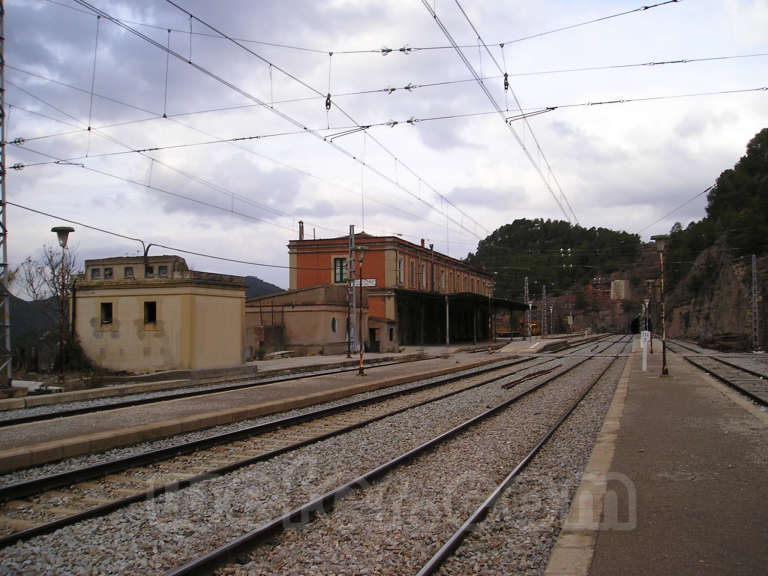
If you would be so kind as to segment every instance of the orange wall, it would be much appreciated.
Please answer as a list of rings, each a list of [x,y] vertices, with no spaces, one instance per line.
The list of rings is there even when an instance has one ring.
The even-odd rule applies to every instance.
[[[369,310],[369,317],[380,318],[386,318],[386,298],[382,297],[369,296],[368,300]]]
[[[426,290],[429,291],[433,286],[435,291],[442,293],[473,292],[482,295],[487,295],[487,288],[483,286],[485,279],[465,267],[461,263],[447,262],[437,252],[433,256],[416,246],[400,245],[390,245],[385,249],[379,245],[365,253],[363,265],[363,275],[365,279],[376,279],[376,288],[403,288],[415,290],[422,290],[421,273],[421,265],[426,263],[425,270],[427,275]],[[333,283],[333,258],[345,257],[349,254],[344,243],[325,244],[322,240],[312,246],[296,247],[297,284],[295,288],[300,289]],[[403,258],[403,283],[397,283],[397,262],[399,258]],[[393,256],[389,262],[393,270],[389,270],[390,284],[387,284],[386,255],[389,251]],[[410,265],[413,260],[415,277],[411,282]],[[359,278],[358,263],[355,267],[355,277]],[[359,238],[358,243],[364,246],[367,242]],[[434,261],[434,285],[430,277],[433,270]],[[442,270],[444,275],[444,285],[440,280]]]
[[[333,258],[346,257],[344,252],[334,253],[303,253],[299,252],[297,256],[297,288],[301,289],[326,284],[333,283]],[[363,275],[365,279],[376,279],[376,287],[385,287],[385,250],[378,250],[365,253],[363,264]],[[359,279],[359,263],[355,263],[355,278]]]

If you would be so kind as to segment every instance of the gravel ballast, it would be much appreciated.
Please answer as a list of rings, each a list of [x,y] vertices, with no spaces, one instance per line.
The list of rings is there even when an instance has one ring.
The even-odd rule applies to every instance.
[[[389,418],[340,437],[333,438],[219,478],[209,480],[176,494],[167,495],[148,502],[132,505],[109,516],[84,522],[0,551],[0,563],[8,573],[129,574],[162,572],[193,556],[246,532],[263,522],[316,496],[436,435],[436,422],[444,430],[485,409],[488,405],[509,397],[514,392],[501,389],[502,381]]]
[[[486,497],[584,388],[591,377],[596,376],[608,361],[604,360],[576,370],[565,382],[555,383],[509,409],[390,474],[366,490],[359,490],[342,501],[331,514],[321,516],[305,530],[288,530],[270,545],[259,546],[251,555],[241,555],[239,561],[219,570],[218,574],[304,574],[308,573],[367,574],[415,573]],[[608,399],[621,370],[613,368],[603,381],[610,381]],[[473,573],[471,566],[465,566],[463,573]],[[592,443],[586,446],[587,455]],[[487,573],[505,573],[495,570]]]
[[[320,409],[336,407],[349,402],[370,399],[386,394],[406,390],[438,380],[443,377],[435,377],[364,393],[326,403],[314,405],[299,409],[274,414],[174,436],[154,441],[141,443],[97,453],[76,457],[0,475],[0,486],[5,486],[54,474],[71,471],[84,466],[103,463],[117,459],[140,454],[147,451],[167,448],[188,442],[204,439],[285,418],[302,415]],[[488,366],[492,367],[510,360],[505,359]],[[521,370],[525,365],[521,364],[516,367]],[[466,371],[461,369],[458,374]]]

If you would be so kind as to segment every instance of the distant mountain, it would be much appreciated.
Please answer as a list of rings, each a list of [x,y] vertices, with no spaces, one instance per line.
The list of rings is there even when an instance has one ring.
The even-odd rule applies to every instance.
[[[35,344],[43,334],[57,331],[58,309],[56,303],[50,299],[42,301],[27,301],[11,295],[10,304],[12,346]]]
[[[250,276],[245,276],[245,282],[247,287],[246,292],[246,299],[258,296],[260,296],[283,291],[283,289],[273,284],[264,281],[256,277]]]

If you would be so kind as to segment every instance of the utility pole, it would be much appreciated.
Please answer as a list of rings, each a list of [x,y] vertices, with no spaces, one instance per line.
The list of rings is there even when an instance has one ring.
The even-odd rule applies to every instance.
[[[4,40],[4,1],[0,0],[0,190],[0,275],[2,279],[2,285],[0,289],[0,326],[2,330],[0,337],[0,387],[11,387],[12,379],[12,362],[10,312],[10,295],[9,288],[10,274],[8,262],[7,240],[6,165],[6,147],[7,119],[5,101],[5,86],[4,79],[5,63]]]
[[[488,353],[491,354],[492,352],[492,342],[491,338],[492,332],[492,295],[493,283],[489,281],[488,286]]]
[[[547,299],[546,286],[544,283],[542,286],[542,297],[541,330],[541,335],[543,338],[546,334],[547,328],[546,316],[547,312]]]
[[[526,322],[528,331],[528,335],[529,339],[532,339],[531,320],[531,304],[529,300],[529,289],[528,278],[526,275],[524,278],[524,303],[528,305],[528,310],[526,313]]]
[[[362,246],[357,249],[359,266],[360,271],[359,278],[359,286],[360,284],[359,295],[360,304],[359,313],[359,324],[358,328],[359,332],[359,365],[358,376],[365,376],[364,367],[364,361],[363,357],[364,351],[363,322],[362,316],[363,312],[363,262],[365,249],[365,246]]]
[[[760,345],[759,332],[759,321],[758,298],[757,269],[757,259],[754,253],[752,256],[752,329],[753,351],[759,351],[761,347]]]
[[[354,225],[350,225],[349,230],[349,249],[347,263],[347,317],[346,321],[347,339],[347,358],[351,358],[352,343],[353,339],[354,309],[354,263],[353,259],[354,241]]]

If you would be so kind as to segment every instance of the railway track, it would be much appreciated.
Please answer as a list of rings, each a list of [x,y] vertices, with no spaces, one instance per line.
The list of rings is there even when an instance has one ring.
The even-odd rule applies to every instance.
[[[257,379],[250,378],[244,382],[232,382],[202,385],[175,391],[163,391],[141,394],[135,394],[111,398],[100,399],[83,402],[75,402],[42,407],[27,408],[0,412],[0,428],[35,422],[41,422],[58,418],[150,404],[171,400],[190,398],[230,391],[245,389],[269,384],[356,371],[360,368],[356,365],[351,367],[332,368]],[[409,362],[415,362],[425,358],[410,357],[405,359],[366,364],[367,370]]]
[[[192,456],[193,460],[178,460],[155,464],[136,471],[117,473],[114,469],[104,479],[105,469],[77,471],[68,478],[61,476],[4,488],[2,496],[7,502],[2,511],[6,517],[17,522],[5,522],[12,533],[2,539],[4,547],[86,519],[105,515],[133,503],[178,491],[197,482],[204,482],[256,462],[268,460],[299,448],[355,429],[396,414],[422,406],[496,382],[516,377],[515,375],[548,363],[557,362],[557,358],[515,360],[483,371],[487,373],[474,382],[460,381],[460,376],[453,378],[452,391],[433,382],[411,389],[405,406],[396,407],[390,404],[387,410],[364,405],[371,401],[365,401],[353,409],[347,404],[344,413],[338,414],[336,409],[325,411],[325,419],[320,421],[318,414],[303,415],[304,427],[296,420],[294,434],[286,421],[269,423],[273,435],[262,434],[257,440],[261,445],[247,445],[244,441],[218,447],[216,452],[205,454],[198,452]],[[85,481],[81,475],[102,477],[103,481]],[[125,469],[126,462],[111,463]],[[359,410],[358,419],[353,418],[352,410]],[[396,395],[392,394],[391,401],[398,401]],[[234,457],[230,461],[223,453]],[[219,466],[211,470],[211,463]],[[583,363],[585,358],[573,364]],[[429,392],[433,397],[424,397]]]
[[[133,503],[158,497],[302,447],[355,429],[384,418],[528,371],[542,365],[554,363],[558,358],[524,359],[496,363],[480,369],[464,371],[452,376],[438,378],[402,391],[381,394],[372,399],[348,402],[334,408],[322,409],[229,433],[107,462],[0,488],[0,548],[41,535],[74,523],[108,514]]]
[[[488,421],[500,416],[511,406],[557,381],[561,381],[565,376],[591,360],[600,362],[605,360],[595,360],[595,355],[588,355],[566,368],[517,392],[510,397],[450,429],[347,482],[288,511],[262,524],[253,530],[221,545],[217,548],[167,572],[166,576],[176,576],[207,573],[234,556],[238,556],[237,564],[246,564],[245,571],[250,572],[252,568],[246,563],[250,556],[245,550],[251,550],[268,540],[275,546],[275,536],[291,526],[305,525],[317,516],[329,518],[328,513],[336,507],[341,499],[350,494],[361,492],[391,472],[433,451],[440,445],[447,444],[461,434],[470,433],[471,429],[485,425]],[[567,412],[561,415],[543,438],[539,439],[532,450],[515,469],[519,472],[567,417],[586,396],[595,384],[600,381],[619,356],[616,352],[608,360],[608,364],[600,368],[598,376],[592,379],[588,386],[577,392],[577,398],[570,406]],[[502,423],[503,433],[509,439],[509,429]],[[263,567],[256,566],[252,573],[262,573]],[[628,343],[624,337],[620,345],[624,349]],[[232,573],[226,567],[224,573]],[[608,347],[618,343],[611,342]],[[604,352],[607,347],[598,351]]]
[[[0,428],[35,422],[43,422],[57,418],[80,415],[104,411],[158,403],[164,401],[198,397],[219,393],[250,388],[269,384],[356,371],[358,365],[344,367],[330,368],[256,379],[250,378],[245,381],[200,385],[179,390],[154,392],[59,404],[46,406],[0,411]],[[369,370],[408,362],[417,362],[424,359],[420,354],[393,361],[372,362],[365,367]],[[558,350],[582,348],[593,342],[589,341],[573,345],[565,341]]]
[[[768,371],[754,370],[738,363],[739,358],[730,356],[726,358],[721,354],[703,351],[677,341],[668,341],[667,346],[671,344],[672,351],[679,354],[689,363],[751,399],[762,406],[768,406]]]

